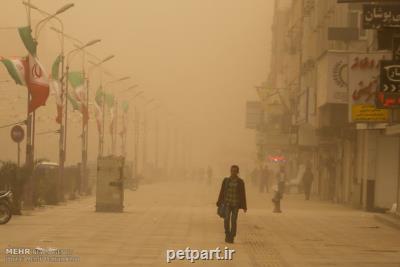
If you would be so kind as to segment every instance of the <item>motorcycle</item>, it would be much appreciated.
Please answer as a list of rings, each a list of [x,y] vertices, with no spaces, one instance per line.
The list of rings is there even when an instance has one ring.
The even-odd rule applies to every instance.
[[[0,224],[5,224],[11,219],[12,215],[12,207],[13,195],[11,191],[0,191]]]

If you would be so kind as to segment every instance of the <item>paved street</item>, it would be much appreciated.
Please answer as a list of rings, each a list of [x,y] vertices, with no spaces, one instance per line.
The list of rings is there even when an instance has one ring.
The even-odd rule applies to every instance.
[[[27,216],[15,216],[9,224],[0,227],[2,256],[0,266],[145,266],[160,266],[166,264],[166,249],[212,249],[225,247],[222,220],[216,216],[215,204],[218,188],[199,183],[180,182],[142,185],[137,192],[126,191],[125,212],[120,214],[94,212],[94,197],[70,202],[64,205],[39,209]],[[371,214],[346,208],[342,206],[315,201],[305,202],[300,195],[285,196],[283,204],[284,214],[271,214],[270,195],[258,193],[248,185],[248,202],[249,210],[247,214],[239,213],[238,235],[236,243],[228,246],[236,250],[232,261],[199,261],[195,264],[210,266],[331,266],[400,266],[400,232],[376,221]],[[74,255],[80,258],[79,263],[24,263],[4,263],[6,247],[35,247],[72,249]],[[173,261],[170,265],[190,265],[189,261]]]

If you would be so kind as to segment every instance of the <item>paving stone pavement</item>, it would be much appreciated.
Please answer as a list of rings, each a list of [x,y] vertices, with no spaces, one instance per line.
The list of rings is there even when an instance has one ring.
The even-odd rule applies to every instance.
[[[1,253],[0,266],[83,266],[87,267],[98,266],[184,266],[193,264],[184,260],[177,260],[166,264],[166,250],[171,249],[205,249],[226,248],[235,249],[232,260],[197,261],[195,265],[208,266],[243,266],[268,267],[339,266],[343,267],[400,266],[400,231],[385,225],[374,219],[373,214],[330,203],[315,201],[304,201],[302,195],[285,195],[282,205],[283,214],[272,214],[271,194],[260,194],[248,184],[247,188],[248,202],[248,213],[239,212],[238,234],[235,244],[224,244],[223,221],[216,214],[215,202],[219,188],[219,182],[212,185],[200,183],[180,181],[171,181],[162,183],[142,185],[137,192],[125,191],[125,211],[121,213],[94,213],[94,198],[90,197],[68,202],[64,204],[37,209],[29,215],[15,216],[9,224],[0,226],[0,247]],[[47,248],[57,248],[70,249],[74,255],[79,257],[79,261],[71,263],[5,263],[5,249],[10,247]]]

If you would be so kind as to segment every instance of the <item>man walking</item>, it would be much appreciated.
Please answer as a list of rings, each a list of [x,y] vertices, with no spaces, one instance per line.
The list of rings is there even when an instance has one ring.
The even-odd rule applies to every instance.
[[[311,169],[311,165],[309,162],[306,167],[305,171],[303,175],[303,184],[305,196],[305,200],[309,200],[310,198],[311,189],[313,180],[313,174]]]
[[[277,186],[274,197],[273,196],[272,202],[274,203],[274,207],[273,212],[276,213],[281,213],[281,199],[283,198],[284,190],[285,192],[286,174],[285,166],[281,165],[276,177],[277,179]]]
[[[243,209],[245,213],[247,210],[246,198],[245,189],[245,185],[243,180],[238,176],[239,172],[239,168],[236,164],[231,167],[231,173],[230,177],[226,177],[223,181],[221,187],[217,203],[219,208],[222,204],[225,210],[224,222],[225,236],[225,242],[233,243],[236,235],[237,227],[237,223],[238,213],[239,209]]]

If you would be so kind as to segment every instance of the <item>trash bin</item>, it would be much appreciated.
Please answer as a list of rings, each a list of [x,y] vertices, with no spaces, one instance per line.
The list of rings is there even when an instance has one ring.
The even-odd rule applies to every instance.
[[[99,157],[97,165],[97,174],[96,197],[96,212],[123,212],[123,201],[124,197],[123,182],[124,157],[108,156],[106,157]]]

